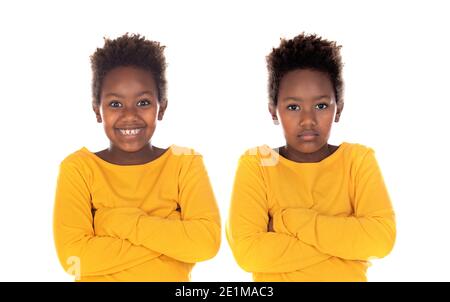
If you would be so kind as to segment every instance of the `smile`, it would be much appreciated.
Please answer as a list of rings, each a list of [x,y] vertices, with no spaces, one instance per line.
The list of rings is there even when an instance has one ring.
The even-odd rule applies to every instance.
[[[143,129],[144,128],[138,128],[134,129],[118,129],[121,134],[125,136],[134,136],[139,134]]]

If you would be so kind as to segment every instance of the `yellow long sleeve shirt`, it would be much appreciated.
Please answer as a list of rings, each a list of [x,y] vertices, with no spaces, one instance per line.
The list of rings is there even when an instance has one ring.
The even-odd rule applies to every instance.
[[[106,162],[85,148],[80,149],[62,161],[58,178],[54,211],[54,239],[59,260],[66,271],[76,276],[76,280],[83,281],[189,281],[192,268],[196,262],[203,261],[214,257],[220,247],[220,216],[214,195],[201,156],[193,150],[172,145],[167,151],[155,160],[145,164],[124,166]]]
[[[286,159],[266,145],[248,150],[240,159],[235,179],[229,216],[227,223],[227,238],[236,260],[243,269],[253,273],[254,281],[367,281],[366,272],[370,259],[383,257],[389,254],[394,244],[396,235],[395,216],[384,181],[372,149],[359,144],[354,144],[343,142],[333,154],[318,163],[299,163]],[[273,220],[274,232],[268,232],[269,215]]]

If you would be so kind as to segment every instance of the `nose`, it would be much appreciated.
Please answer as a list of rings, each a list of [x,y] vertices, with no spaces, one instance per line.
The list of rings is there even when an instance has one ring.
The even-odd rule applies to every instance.
[[[138,115],[137,108],[133,107],[135,106],[131,106],[129,107],[125,107],[123,111],[122,109],[122,118],[123,120],[134,121],[138,119]]]
[[[301,110],[299,113],[299,125],[303,128],[307,128],[311,127],[316,126],[317,123],[316,118],[315,112],[313,110],[309,110],[305,109],[306,110]]]

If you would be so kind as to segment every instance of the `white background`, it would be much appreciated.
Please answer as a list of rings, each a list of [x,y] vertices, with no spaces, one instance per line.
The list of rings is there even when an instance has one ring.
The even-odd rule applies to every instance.
[[[370,281],[412,281],[449,280],[450,250],[449,145],[448,141],[450,52],[448,6],[444,1],[233,1],[48,1],[2,1],[0,5],[0,90],[1,96],[0,209],[0,281],[67,281],[73,278],[64,272],[57,259],[52,236],[52,214],[58,165],[67,155],[84,146],[95,152],[108,146],[108,142],[100,124],[96,123],[91,104],[89,55],[102,46],[104,36],[114,38],[126,32],[142,34],[167,46],[169,106],[163,121],[159,123],[153,143],[164,148],[173,143],[194,148],[203,154],[221,211],[223,223],[227,218],[231,187],[238,158],[247,148],[263,144],[275,147],[284,144],[281,128],[272,125],[267,106],[265,57],[282,37],[290,38],[301,32],[316,33],[343,45],[345,91],[345,107],[340,123],[334,125],[330,143],[357,142],[374,148],[385,178],[397,215],[397,241],[393,252],[386,258],[375,261],[368,274]],[[224,236],[219,254],[212,260],[197,264],[192,273],[192,281],[251,281],[251,275],[241,270],[235,263]]]

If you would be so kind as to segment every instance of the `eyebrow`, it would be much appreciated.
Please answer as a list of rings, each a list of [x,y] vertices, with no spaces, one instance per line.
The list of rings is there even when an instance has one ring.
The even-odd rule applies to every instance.
[[[138,97],[146,94],[153,95],[154,95],[153,92],[154,91],[149,90],[143,91],[135,95],[135,97]],[[117,93],[111,92],[112,93],[108,93],[104,96],[107,97],[111,96],[121,98],[126,98],[122,95]]]
[[[294,97],[287,97],[282,100],[283,101],[292,101],[303,102],[303,100],[302,98]],[[325,98],[327,99],[331,99],[331,96],[329,95],[320,95],[318,96],[313,98],[314,101],[320,100]]]

